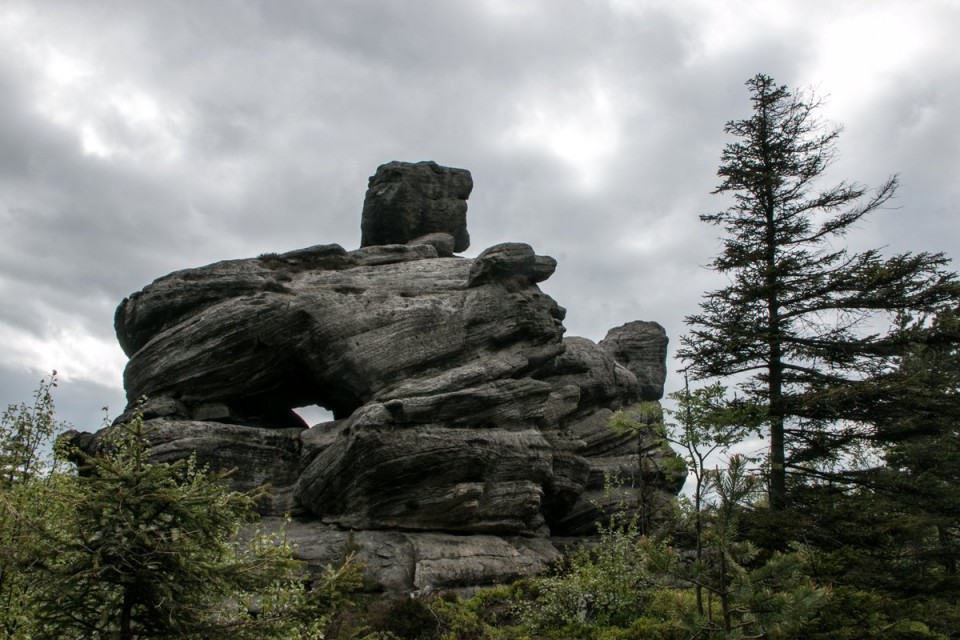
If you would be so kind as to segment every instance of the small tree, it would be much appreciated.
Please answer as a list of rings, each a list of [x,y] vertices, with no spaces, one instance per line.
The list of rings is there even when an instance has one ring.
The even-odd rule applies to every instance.
[[[63,460],[53,455],[53,440],[65,426],[56,420],[52,392],[56,385],[56,370],[49,379],[41,381],[31,403],[8,406],[0,418],[0,636],[7,638],[28,638],[33,617],[31,581],[43,558],[56,553],[58,549],[48,546],[44,533],[70,515],[60,496],[64,487],[69,485],[71,479],[63,473]]]
[[[691,609],[678,600],[680,616],[691,638],[725,639],[795,637],[822,604],[826,590],[815,586],[803,573],[803,551],[798,549],[765,557],[741,534],[741,517],[753,507],[759,486],[758,479],[745,456],[734,454],[729,456],[726,467],[707,471],[704,476],[711,497],[705,502],[697,538],[697,556],[691,560],[674,545],[648,545],[649,565],[654,573],[668,580],[692,584],[697,594],[696,607]]]
[[[637,477],[622,477],[618,475],[607,478],[608,490],[625,484],[635,491],[637,502],[636,521],[634,525],[640,535],[652,534],[652,526],[655,516],[666,511],[670,501],[664,499],[663,486],[679,481],[681,486],[685,477],[685,467],[682,461],[673,453],[668,444],[669,440],[663,428],[664,411],[658,401],[647,401],[633,407],[630,411],[618,410],[611,417],[608,424],[612,431],[619,435],[627,435],[636,438],[637,456]]]
[[[565,565],[555,574],[539,578],[534,582],[538,597],[521,608],[521,619],[534,633],[550,628],[573,627],[596,624],[602,626],[616,625],[625,626],[642,612],[653,585],[645,560],[645,540],[638,530],[636,519],[624,522],[613,515],[608,522],[600,525],[598,543],[593,547],[580,546],[573,550],[566,559]]]
[[[669,396],[677,408],[665,411],[670,420],[652,426],[648,415],[615,414],[610,425],[618,432],[650,430],[679,450],[692,483],[688,513],[693,531],[693,554],[674,544],[645,542],[637,547],[653,574],[670,586],[678,581],[694,586],[695,606],[690,610],[681,601],[680,614],[692,637],[723,638],[771,637],[803,625],[816,609],[825,594],[803,575],[800,552],[776,553],[764,558],[741,532],[742,516],[755,506],[760,480],[753,459],[741,454],[730,454],[730,449],[760,431],[766,417],[765,408],[728,395],[726,387],[719,383],[693,390],[688,387]]]
[[[702,565],[705,536],[704,515],[707,505],[707,496],[713,484],[711,477],[716,477],[716,471],[711,472],[712,458],[719,454],[726,454],[728,450],[758,430],[764,418],[762,408],[727,398],[727,389],[718,383],[691,391],[686,383],[684,390],[670,394],[670,398],[676,403],[677,409],[668,411],[678,422],[666,424],[668,440],[682,450],[689,474],[694,480],[693,490],[691,494],[695,541],[695,565]],[[695,584],[697,612],[702,616],[704,612],[702,584]]]
[[[795,94],[762,73],[747,81],[753,104],[752,117],[728,122],[724,130],[737,139],[725,147],[718,172],[721,182],[714,193],[734,195],[733,205],[724,212],[702,215],[700,219],[724,229],[723,250],[710,266],[730,279],[726,287],[706,294],[699,313],[685,319],[692,332],[683,338],[679,354],[696,378],[740,376],[747,398],[767,408],[769,437],[768,501],[775,511],[787,506],[787,475],[816,473],[816,460],[835,456],[850,441],[875,435],[871,425],[890,405],[872,382],[890,368],[909,345],[941,339],[935,330],[903,321],[911,315],[922,316],[960,297],[955,275],[943,270],[948,261],[942,254],[904,254],[884,260],[876,249],[853,254],[834,244],[857,223],[886,204],[896,194],[897,178],[893,176],[876,190],[845,182],[818,192],[814,187],[834,158],[839,129],[825,127],[815,116],[821,104],[812,97]],[[886,322],[888,330],[874,330]]]
[[[237,638],[279,638],[317,635],[332,594],[330,587],[358,581],[357,563],[350,561],[339,571],[332,570],[318,581],[326,585],[312,598],[304,586],[299,564],[282,538],[257,534],[250,543],[237,542],[241,527],[254,521],[257,495],[232,492],[226,487],[226,475],[197,468],[192,458],[171,463],[151,463],[142,419],[118,427],[102,453],[92,456],[82,455],[81,473],[60,497],[71,515],[57,527],[46,531],[45,544],[57,550],[35,574],[35,637],[61,638],[117,638],[121,640],[156,637]]]

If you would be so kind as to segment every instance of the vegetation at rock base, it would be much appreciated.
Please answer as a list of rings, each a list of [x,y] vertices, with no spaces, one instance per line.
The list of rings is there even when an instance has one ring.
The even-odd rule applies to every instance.
[[[68,488],[70,480],[65,476],[63,459],[48,453],[54,437],[64,426],[56,421],[52,393],[57,383],[53,377],[48,381],[42,381],[31,402],[8,406],[0,418],[0,629],[4,638],[29,637],[34,601],[34,580],[44,558],[57,552],[49,546],[43,533],[68,517],[67,508],[56,496]]]
[[[0,491],[0,593],[5,605],[0,613],[0,625],[6,638],[290,638],[321,637],[326,617],[348,590],[358,587],[362,570],[355,558],[314,578],[312,588],[281,534],[252,533],[241,536],[241,528],[253,525],[257,495],[229,491],[225,473],[198,468],[192,458],[170,463],[152,463],[141,418],[116,427],[98,455],[68,452],[80,458],[79,471],[67,468],[64,451],[49,453],[60,425],[54,420],[53,380],[41,383],[32,406],[12,406],[3,414],[0,445],[3,475]]]

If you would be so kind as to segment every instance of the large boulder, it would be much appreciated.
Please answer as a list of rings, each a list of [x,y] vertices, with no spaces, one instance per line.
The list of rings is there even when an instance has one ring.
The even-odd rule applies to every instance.
[[[548,538],[485,535],[481,534],[468,536],[440,533],[419,533],[385,530],[369,530],[349,531],[314,520],[295,519],[285,523],[279,518],[266,517],[265,526],[277,528],[284,526],[284,538],[294,547],[296,555],[317,572],[342,560],[348,551],[356,552],[365,560],[367,581],[389,592],[412,592],[427,589],[453,590],[502,583],[540,573],[561,555]]]
[[[380,166],[370,179],[363,207],[361,227],[361,247],[376,245],[404,244],[426,235],[438,233],[448,234],[454,238],[453,252],[463,252],[470,246],[466,222],[467,200],[474,186],[469,171],[440,166],[433,162],[408,163],[395,161]]]
[[[664,327],[655,322],[633,321],[610,330],[599,345],[607,351],[618,361],[622,363],[636,376],[640,389],[640,395],[645,400],[657,400],[662,399],[666,374],[666,360],[668,340]]]
[[[130,405],[117,421],[142,413],[155,457],[170,459],[195,454],[201,464],[237,469],[231,479],[238,490],[270,485],[273,498],[260,505],[265,516],[293,515],[289,531],[307,561],[322,566],[349,538],[360,544],[373,580],[388,590],[478,585],[536,572],[557,556],[551,537],[592,535],[599,521],[618,511],[628,516],[649,507],[651,491],[659,505],[667,504],[683,482],[670,463],[671,451],[660,443],[614,433],[607,427],[612,413],[662,395],[666,335],[656,323],[630,323],[611,331],[601,343],[563,335],[564,309],[537,287],[556,269],[556,261],[519,242],[496,245],[470,260],[451,256],[466,247],[465,200],[472,186],[468,172],[426,164],[389,163],[372,178],[364,213],[364,246],[351,252],[333,244],[188,269],[164,276],[120,303],[115,320],[118,338],[129,359],[123,379]],[[326,407],[333,420],[308,427],[293,410],[310,404]],[[73,434],[74,444],[95,451],[101,435]],[[609,478],[620,477],[621,489],[610,492]]]

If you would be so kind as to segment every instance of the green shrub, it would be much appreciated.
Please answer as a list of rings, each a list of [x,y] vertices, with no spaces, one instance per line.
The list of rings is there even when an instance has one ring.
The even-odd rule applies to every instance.
[[[860,590],[852,587],[842,586],[833,590],[811,625],[806,630],[810,640],[946,640],[949,636],[930,628],[928,624],[912,618],[921,617],[927,619],[932,616],[917,602],[901,602],[881,592]],[[948,616],[951,612],[942,612]],[[955,608],[952,613],[956,615]]]
[[[533,601],[521,604],[521,617],[525,625],[534,630],[539,630],[588,624],[626,626],[641,613],[649,595],[653,582],[645,566],[646,555],[640,547],[641,539],[634,525],[618,526],[613,523],[602,529],[598,544],[592,549],[580,547],[569,556],[567,566],[555,574],[534,581],[536,596]]]

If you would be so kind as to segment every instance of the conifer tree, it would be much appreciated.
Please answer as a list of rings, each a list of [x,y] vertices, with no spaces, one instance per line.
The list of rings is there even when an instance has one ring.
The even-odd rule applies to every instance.
[[[329,567],[306,582],[307,574],[280,533],[255,531],[257,493],[231,492],[225,481],[227,474],[198,468],[191,458],[171,463],[153,463],[141,418],[115,428],[107,446],[92,456],[70,451],[70,458],[80,460],[80,475],[67,463],[67,450],[54,440],[67,426],[56,419],[52,394],[57,372],[47,381],[42,381],[31,404],[12,405],[0,414],[0,637],[12,639],[127,638],[321,638],[327,618],[347,592],[360,586],[363,565],[350,554],[339,567]]]
[[[731,194],[734,202],[724,211],[700,216],[703,221],[723,229],[723,249],[710,266],[728,278],[729,285],[705,295],[700,312],[685,318],[691,332],[683,338],[679,354],[695,378],[730,378],[739,379],[748,399],[766,407],[769,440],[768,494],[771,507],[777,511],[788,505],[787,478],[828,475],[822,462],[842,456],[845,446],[858,440],[878,438],[876,422],[894,409],[882,381],[910,345],[954,339],[923,321],[940,306],[960,298],[955,274],[945,271],[948,260],[940,253],[903,254],[884,259],[878,250],[851,252],[842,246],[843,236],[869,214],[883,208],[897,192],[896,175],[874,190],[846,181],[819,191],[817,183],[835,157],[839,129],[826,127],[816,114],[822,103],[812,97],[794,93],[761,73],[747,81],[753,107],[752,117],[728,122],[724,130],[736,139],[723,150],[715,194]],[[909,398],[909,390],[898,389],[892,400]]]
[[[916,573],[923,576],[917,581],[957,597],[960,590],[960,490],[960,347],[923,345],[913,349],[903,358],[897,370],[889,376],[903,385],[926,391],[916,402],[924,407],[905,415],[893,415],[878,424],[887,442],[883,455],[884,465],[868,473],[869,486],[878,493],[897,503],[904,514],[911,518],[923,541],[914,544]],[[960,317],[955,310],[943,310],[935,320],[935,326],[945,332],[960,333]]]
[[[46,530],[44,544],[57,551],[33,572],[32,594],[35,638],[114,638],[126,640],[160,637],[199,638],[321,638],[325,617],[342,589],[359,585],[359,563],[349,559],[343,566],[316,577],[314,590],[308,592],[300,562],[293,558],[291,548],[276,535],[242,533],[240,528],[255,521],[258,495],[230,491],[224,473],[198,468],[192,458],[169,463],[151,462],[144,424],[140,417],[115,428],[114,437],[98,455],[82,456],[80,473],[56,498],[68,507],[63,522]]]

